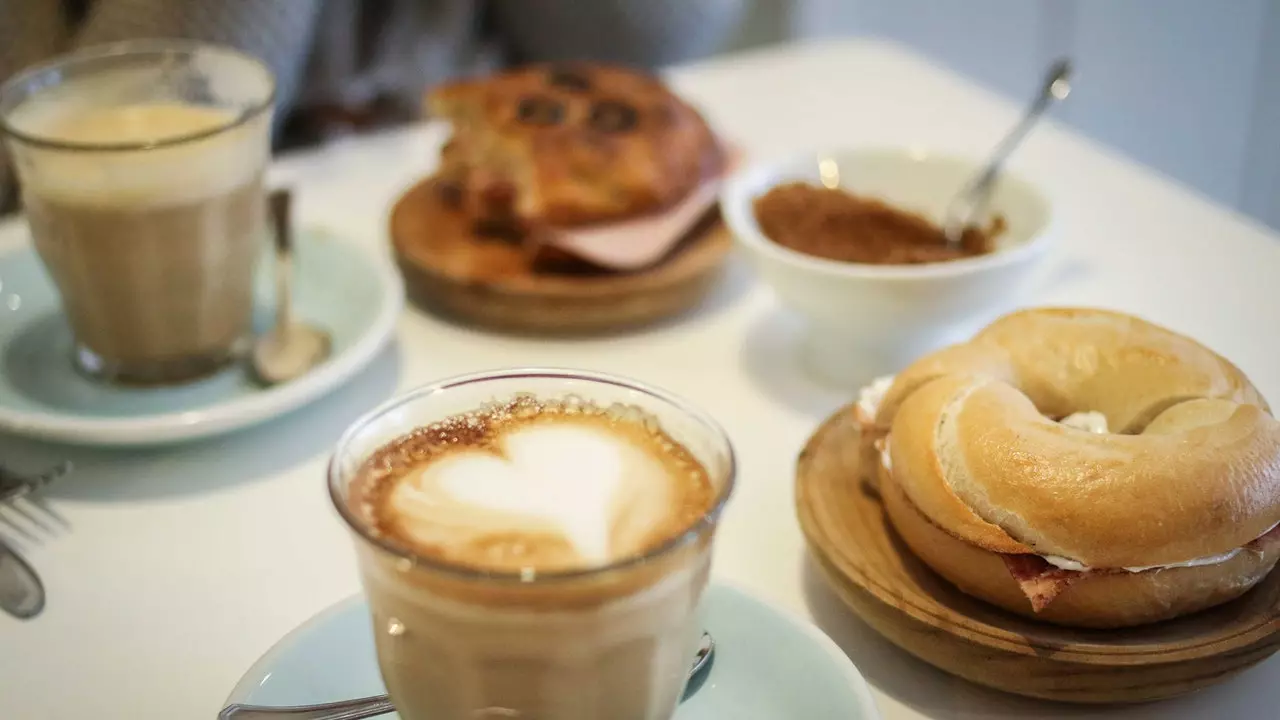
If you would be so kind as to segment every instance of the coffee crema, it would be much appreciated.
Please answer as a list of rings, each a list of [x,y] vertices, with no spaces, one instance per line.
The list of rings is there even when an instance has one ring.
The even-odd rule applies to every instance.
[[[638,408],[616,404],[604,408],[574,397],[552,401],[523,395],[414,430],[383,447],[365,463],[351,487],[350,504],[373,534],[418,555],[473,569],[489,571],[558,571],[599,567],[644,553],[691,528],[715,502],[715,490],[707,472],[687,449],[667,435],[652,417]]]

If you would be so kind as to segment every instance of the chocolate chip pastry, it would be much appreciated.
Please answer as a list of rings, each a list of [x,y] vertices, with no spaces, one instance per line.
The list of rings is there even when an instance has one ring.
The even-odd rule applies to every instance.
[[[626,218],[662,210],[682,200],[705,179],[720,174],[725,158],[713,134],[699,113],[672,93],[656,77],[631,69],[586,63],[532,66],[485,78],[458,81],[438,87],[426,98],[429,112],[452,122],[453,134],[442,152],[439,178],[450,203],[474,218],[478,229],[486,234],[527,235],[541,227],[571,227]]]

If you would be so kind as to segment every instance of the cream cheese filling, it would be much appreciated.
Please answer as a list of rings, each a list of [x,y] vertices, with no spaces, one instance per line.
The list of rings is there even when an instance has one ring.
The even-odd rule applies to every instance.
[[[894,375],[878,377],[860,391],[857,406],[865,416],[874,418],[883,399],[894,381]],[[1158,565],[1124,567],[1118,568],[1132,574],[1152,570],[1213,565],[1229,561],[1245,550],[1242,546],[1225,553]],[[1063,418],[1061,424],[1094,433],[1109,433],[1106,416],[1096,411],[1081,411]],[[1086,572],[1096,569],[1069,558],[1051,555],[1038,555],[1047,562],[1058,568],[1071,571]],[[880,461],[886,471],[891,470],[890,438],[887,434],[879,443]],[[1280,525],[1278,523],[1262,533],[1260,537]]]
[[[886,375],[874,379],[871,383],[860,390],[858,399],[856,404],[859,410],[867,417],[874,419],[877,412],[893,382],[895,375]]]
[[[1102,413],[1094,411],[1076,412],[1060,420],[1060,424],[1095,433],[1109,433],[1107,418]]]
[[[1225,562],[1233,558],[1245,549],[1241,546],[1226,553],[1159,565],[1126,567],[1118,568],[1130,573],[1138,573],[1150,570],[1213,565]],[[1080,562],[1064,557],[1048,555],[1040,555],[1046,562],[1061,569],[1082,572],[1087,572],[1095,569]]]

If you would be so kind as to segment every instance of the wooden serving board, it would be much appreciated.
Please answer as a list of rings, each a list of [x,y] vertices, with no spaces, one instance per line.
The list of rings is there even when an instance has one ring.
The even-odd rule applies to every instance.
[[[728,230],[718,218],[704,224],[655,267],[632,273],[551,274],[531,272],[519,248],[499,241],[475,242],[468,219],[443,204],[430,177],[410,188],[395,204],[390,215],[390,234],[397,262],[405,278],[407,294],[413,303],[468,324],[501,330],[539,334],[585,334],[623,330],[676,315],[698,304],[714,285],[733,244]]]
[[[1264,660],[1280,648],[1280,573],[1274,572],[1250,592],[1235,601],[1195,615],[1143,627],[1112,631],[1071,629],[1020,618],[961,593],[913,556],[891,527],[874,488],[859,481],[858,429],[849,406],[826,420],[808,442],[798,458],[796,481],[797,513],[810,549],[834,591],[854,612],[893,643],[942,670],[985,686],[1021,695],[1077,703],[1118,703],[1151,701],[1181,695],[1217,683]]]

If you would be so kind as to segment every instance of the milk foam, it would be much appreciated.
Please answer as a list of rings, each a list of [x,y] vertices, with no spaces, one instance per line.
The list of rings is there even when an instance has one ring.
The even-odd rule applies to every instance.
[[[12,145],[27,169],[23,179],[26,190],[50,201],[97,206],[151,206],[192,202],[224,193],[244,184],[261,172],[269,156],[269,112],[209,137],[158,148],[138,150],[93,149],[93,145],[165,142],[234,125],[239,111],[173,102],[152,102],[118,106],[84,107],[72,103],[44,100],[18,109],[11,121],[17,129],[45,140],[83,146],[87,149],[63,150],[26,146],[16,142]]]
[[[597,424],[567,421],[518,425],[497,436],[494,448],[464,448],[437,457],[399,479],[390,490],[385,507],[402,533],[418,543],[436,547],[462,546],[490,534],[553,534],[562,536],[586,564],[601,564],[639,551],[643,543],[672,519],[678,508],[675,488],[680,481],[660,456],[624,435]]]

